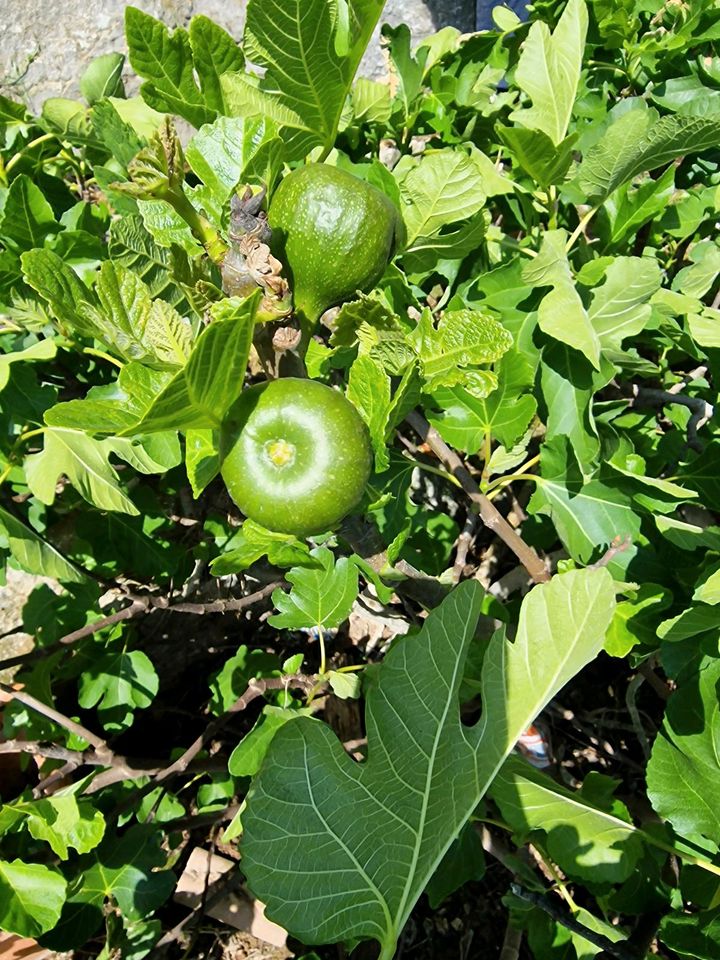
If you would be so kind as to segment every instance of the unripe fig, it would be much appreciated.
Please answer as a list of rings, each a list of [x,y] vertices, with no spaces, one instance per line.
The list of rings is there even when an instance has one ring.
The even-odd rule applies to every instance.
[[[298,168],[285,177],[273,195],[268,214],[272,235],[272,251],[288,268],[296,313],[307,339],[321,314],[328,308],[354,297],[357,291],[369,291],[378,283],[392,254],[402,227],[400,215],[391,200],[376,187],[343,170],[318,162]]]

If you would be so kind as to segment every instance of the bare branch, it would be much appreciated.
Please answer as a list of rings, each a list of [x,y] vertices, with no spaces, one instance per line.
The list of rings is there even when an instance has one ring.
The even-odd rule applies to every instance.
[[[187,831],[232,821],[241,808],[240,803],[231,803],[222,810],[205,813],[190,815],[163,822],[163,829],[168,833],[176,831]]]
[[[109,767],[96,775],[83,792],[87,795],[93,794],[106,787],[118,782],[134,780],[150,777],[155,777],[165,769],[163,765],[146,766],[146,761],[134,761],[118,756]],[[222,759],[207,759],[188,763],[187,772],[198,773],[218,773],[227,771],[227,762]]]
[[[473,539],[477,522],[477,513],[473,508],[468,514],[464,527],[457,540],[456,552],[456,556],[453,568],[453,582],[456,584],[460,582],[465,566],[469,549]]]
[[[33,648],[28,652],[4,659],[0,661],[0,670],[6,670],[32,662],[39,660],[47,656],[52,648]]]
[[[440,435],[417,410],[407,414],[406,420],[429,446],[444,465],[455,477],[471,500],[477,505],[480,517],[485,525],[499,536],[518,558],[536,583],[546,582],[551,578],[543,560],[535,553],[534,549],[523,541],[488,498],[483,494],[461,458],[445,443]]]
[[[13,739],[0,743],[0,755],[24,753],[45,758],[64,761],[63,766],[54,770],[33,789],[33,796],[37,798],[45,794],[50,787],[67,777],[81,766],[104,767],[108,768],[96,776],[88,786],[85,792],[89,794],[118,781],[134,780],[158,774],[165,768],[159,760],[127,758],[108,750],[97,752],[93,748],[83,751],[75,751],[56,744],[40,741],[26,741]],[[189,769],[198,769],[204,772],[219,772],[227,769],[225,761],[203,761],[199,764],[190,764]]]
[[[485,852],[501,863],[506,870],[514,876],[517,874],[518,866],[518,855],[510,850],[503,841],[493,835],[485,824],[478,822],[473,824],[481,839],[482,845]]]
[[[32,791],[33,799],[39,799],[51,791],[52,788],[63,781],[75,771],[81,764],[79,761],[71,759],[66,762],[60,767],[52,771],[35,786]]]
[[[242,873],[237,870],[231,870],[218,878],[206,893],[204,909],[209,910],[230,893],[241,886],[243,882]],[[177,941],[184,942],[188,935],[184,929],[200,915],[201,903],[199,903],[174,927],[167,931],[155,946],[155,953]]]
[[[0,682],[0,691],[63,727],[70,732],[80,736],[92,745],[98,755],[104,755],[107,763],[113,755],[104,740],[83,726],[23,690],[17,690],[13,686]]]
[[[687,425],[687,440],[688,446],[697,451],[702,451],[702,445],[698,436],[698,431],[714,414],[713,406],[700,397],[688,397],[683,394],[633,385],[633,398],[632,405],[637,407],[662,406],[673,404],[686,406],[692,413]]]
[[[317,677],[297,674],[278,678],[251,679],[246,690],[231,706],[226,712],[211,722],[204,731],[184,752],[181,756],[155,776],[155,781],[161,783],[172,776],[185,771],[192,760],[215,736],[229,721],[236,714],[243,711],[253,700],[261,696],[268,690],[298,688],[308,691],[317,683]]]
[[[650,744],[642,722],[637,704],[637,696],[640,686],[645,682],[645,678],[642,673],[638,672],[632,679],[628,685],[626,692],[626,704],[632,725],[642,749],[646,764],[650,757]]]
[[[72,750],[55,744],[38,741],[27,741],[12,739],[0,743],[0,754],[26,753],[51,759],[56,759],[74,763],[79,766],[84,763],[93,763],[92,759],[86,759],[86,752]],[[95,756],[94,751],[87,751],[88,756],[95,758],[94,763],[101,763]]]
[[[96,621],[90,623],[60,638],[58,643],[62,645],[69,645],[108,627],[132,618],[142,613],[147,613],[150,607],[149,598],[136,598],[126,607]]]
[[[150,614],[157,610],[165,610],[169,612],[199,615],[211,613],[221,613],[238,612],[268,597],[283,581],[276,581],[245,597],[218,600],[201,603],[192,603],[181,601],[174,603],[166,598],[152,595],[124,595],[132,602],[127,606],[64,636],[51,646],[36,648],[26,653],[0,661],[0,669],[6,669],[44,658],[57,650],[59,646],[67,646],[73,644],[106,628],[141,615]]]
[[[499,958],[499,960],[518,960],[521,944],[522,944],[523,934],[522,930],[513,927],[511,919],[508,920]]]
[[[267,585],[255,592],[244,597],[227,599],[220,599],[203,603],[181,602],[170,602],[165,598],[149,597],[150,605],[153,609],[162,609],[170,612],[192,614],[201,616],[205,614],[238,612],[270,596],[275,589],[281,585],[282,581],[278,580]]]
[[[667,701],[671,694],[671,689],[666,682],[654,672],[653,665],[656,659],[654,655],[639,663],[638,670],[660,698]]]
[[[625,537],[617,536],[613,540],[606,552],[598,561],[591,565],[591,569],[598,569],[602,567],[607,566],[616,555],[623,552],[632,545],[632,538],[628,536]]]
[[[525,889],[518,884],[512,882],[511,889],[514,895],[538,907],[567,929],[578,934],[616,960],[639,960],[634,950],[629,949],[620,942],[615,942],[580,923],[574,918],[568,915],[546,896]]]

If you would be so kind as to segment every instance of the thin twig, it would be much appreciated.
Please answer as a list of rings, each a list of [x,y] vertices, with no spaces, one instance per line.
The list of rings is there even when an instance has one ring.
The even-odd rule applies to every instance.
[[[202,750],[229,721],[236,714],[242,711],[255,699],[261,696],[268,690],[299,688],[309,690],[317,683],[318,677],[298,674],[279,678],[251,679],[245,692],[236,700],[226,712],[211,722],[200,736],[171,764],[157,773],[154,779],[157,784],[177,774],[185,772],[192,759]]]
[[[636,701],[638,690],[645,680],[644,676],[638,672],[632,679],[628,685],[626,692],[626,706],[636,735],[640,743],[646,762],[647,762],[650,756],[650,746],[647,735],[643,727]]]
[[[405,419],[428,444],[435,454],[460,483],[464,491],[477,506],[480,517],[485,525],[497,534],[515,554],[536,583],[546,582],[551,578],[543,560],[535,553],[534,549],[525,543],[487,497],[483,494],[460,457],[444,442],[440,435],[418,411],[411,411]]]
[[[93,751],[76,751],[51,743],[39,741],[27,741],[13,739],[0,742],[0,754],[6,754],[27,753],[34,756],[40,756],[45,758],[61,760],[78,765],[85,763],[104,765],[105,761],[101,761]]]
[[[163,830],[167,833],[178,831],[188,831],[199,828],[232,821],[239,811],[241,804],[233,803],[221,810],[207,813],[190,815],[163,822]]]
[[[622,943],[613,941],[603,935],[596,932],[568,915],[546,896],[525,889],[518,884],[514,883],[510,887],[515,896],[538,907],[567,929],[582,936],[589,942],[617,960],[639,960],[634,950],[627,949]]]
[[[453,582],[456,584],[460,582],[465,567],[470,546],[472,542],[474,535],[478,517],[475,509],[471,509],[466,519],[464,527],[457,540],[456,556],[453,568]]]
[[[0,670],[7,670],[17,666],[21,666],[26,664],[43,658],[49,655],[50,648],[34,648],[23,654],[19,654],[12,657],[0,660]]]
[[[151,606],[155,609],[160,609],[175,613],[183,613],[203,616],[207,614],[237,612],[242,610],[266,598],[277,588],[282,585],[282,581],[275,581],[265,586],[252,594],[240,598],[222,599],[202,603],[182,602],[173,603],[164,598],[150,597]]]
[[[75,771],[81,764],[79,761],[72,759],[66,762],[60,767],[53,770],[34,787],[32,791],[32,795],[33,799],[40,799],[45,795],[50,792],[53,787],[63,781]]]
[[[616,536],[603,556],[590,567],[592,569],[598,569],[607,566],[613,560],[615,556],[629,548],[632,544],[632,538],[628,536],[624,537]]]
[[[230,870],[217,879],[210,889],[205,905],[205,911],[211,910],[220,901],[242,885],[243,881],[243,874],[238,870]],[[182,940],[185,934],[185,928],[196,916],[200,908],[199,902],[185,917],[162,937],[155,946],[155,951],[168,946],[174,942]]]
[[[97,774],[83,792],[89,795],[118,782],[154,777],[165,769],[164,765],[158,765],[151,767],[140,766],[136,767],[129,766],[125,767],[116,763]],[[203,760],[193,760],[186,769],[186,773],[201,774],[227,772],[227,761],[221,758],[215,759],[211,758]]]
[[[162,610],[174,613],[201,615],[212,613],[222,613],[237,612],[264,599],[274,591],[283,581],[276,581],[245,597],[211,601],[204,603],[173,602],[164,597],[149,595],[136,596],[125,594],[132,601],[129,605],[107,616],[86,625],[60,638],[57,643],[46,647],[38,647],[28,652],[0,661],[0,669],[5,669],[42,659],[57,651],[59,647],[71,645],[106,628],[143,614],[150,614],[157,610]]]
[[[0,682],[0,691],[63,727],[70,732],[79,736],[92,745],[97,753],[108,758],[112,757],[112,753],[107,746],[106,741],[83,726],[23,690],[17,690],[13,686]]]
[[[94,634],[106,628],[127,620],[131,619],[140,614],[149,612],[150,606],[149,598],[138,598],[133,600],[129,606],[88,624],[60,638],[57,644],[64,645],[69,645]],[[44,651],[51,648],[40,648]]]
[[[78,752],[76,757],[70,756],[63,766],[54,770],[33,788],[32,795],[36,800],[47,794],[54,785],[65,780],[79,768],[84,766],[105,767],[101,772],[97,773],[82,792],[89,795],[116,783],[137,780],[152,777],[163,770],[165,766],[156,761],[141,759],[131,759],[117,754],[112,756],[110,760],[100,757],[91,750],[83,752]],[[192,761],[187,770],[196,774],[219,773],[227,770],[227,762],[221,759],[211,760]],[[37,750],[24,751],[50,757],[54,759],[60,759],[62,747],[53,751]],[[18,742],[18,750],[23,746],[23,742]],[[69,756],[74,751],[64,750]]]
[[[656,674],[653,668],[654,657],[650,657],[638,665],[638,670],[660,698],[666,701],[671,695],[671,691],[667,684]]]
[[[200,918],[205,913],[211,874],[212,861],[216,851],[218,826],[214,825],[211,829],[210,834],[210,849],[207,850],[205,875],[199,909]],[[197,930],[194,934],[197,935]]]
[[[53,770],[52,774],[62,773],[63,778],[82,766],[99,766],[109,768],[107,773],[112,773],[107,782],[115,782],[119,780],[132,780],[154,775],[162,771],[165,767],[157,760],[128,758],[107,750],[98,752],[93,748],[83,751],[72,750],[56,744],[40,741],[26,741],[13,739],[0,743],[0,754],[10,754],[25,753],[46,758],[65,761],[64,766],[58,770]],[[98,783],[104,774],[100,774],[90,786],[87,792],[95,792]],[[224,761],[211,764],[213,769],[222,770],[227,768]],[[46,785],[40,782],[35,789],[39,794],[43,793]],[[203,763],[202,768],[203,772],[208,772],[208,763]],[[104,780],[101,785],[108,785]],[[54,777],[53,782],[59,779]]]
[[[507,846],[490,831],[485,824],[475,823],[475,829],[479,833],[484,851],[498,861],[510,873],[515,876],[518,868],[517,855],[512,853]]]

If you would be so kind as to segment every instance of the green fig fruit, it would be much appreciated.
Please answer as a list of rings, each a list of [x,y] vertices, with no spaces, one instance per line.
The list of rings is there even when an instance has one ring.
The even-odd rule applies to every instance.
[[[302,537],[335,529],[344,516],[356,506],[362,497],[372,466],[372,452],[367,427],[354,407],[342,393],[317,381],[287,377],[256,385],[244,390],[228,415],[222,433],[223,460],[222,475],[231,497],[246,516],[272,530]]]
[[[309,338],[321,314],[330,307],[354,297],[358,291],[370,291],[382,277],[402,229],[402,222],[398,211],[390,199],[376,187],[343,170],[321,163],[299,167],[284,178],[272,198],[268,214],[272,235],[271,247],[274,254],[288,268],[295,307],[305,338]]]

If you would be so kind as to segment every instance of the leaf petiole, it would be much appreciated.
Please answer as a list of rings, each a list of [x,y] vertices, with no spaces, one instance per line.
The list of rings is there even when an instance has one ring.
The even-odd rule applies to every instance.
[[[599,210],[599,206],[595,206],[585,213],[585,214],[580,220],[578,224],[568,240],[565,249],[566,253],[570,252],[580,235],[584,233],[588,224],[595,214]]]
[[[483,450],[483,466],[480,483],[481,488],[485,488],[489,480],[489,469],[492,450],[492,438],[491,434],[488,430],[484,435]]]
[[[123,369],[124,365],[122,362],[103,351],[87,347],[81,350],[84,354],[100,358],[106,360],[120,369]]]
[[[8,463],[4,470],[0,474],[0,486],[6,481],[15,465],[16,455],[18,449],[27,439],[44,434],[46,428],[42,427],[21,433],[14,442],[8,456]]]
[[[462,486],[458,480],[449,472],[437,467],[415,459],[407,454],[403,454],[403,456],[421,470],[434,474],[452,483],[457,487],[462,488]]]
[[[319,673],[320,677],[324,677],[327,669],[326,654],[326,650],[324,636],[324,631],[321,625],[318,624],[317,626],[321,655]]]
[[[21,433],[16,442],[16,445],[26,441],[31,438],[37,436],[44,434],[46,427],[41,427],[25,432]]]
[[[391,942],[385,944],[381,944],[381,951],[378,960],[393,960],[396,952],[396,940],[392,940]]]
[[[538,847],[537,843],[533,843],[532,848],[536,857],[543,867],[553,878],[555,887],[568,906],[573,916],[578,913],[580,908],[574,900],[556,867],[548,857],[545,852]]]
[[[640,828],[639,833],[646,842],[692,865],[718,876],[720,876],[720,865],[715,865],[704,859],[679,849],[668,843],[666,843],[641,829]]]
[[[52,139],[57,139],[57,135],[53,133],[46,133],[29,142],[26,146],[14,154],[5,167],[5,174],[8,174],[15,165],[32,149],[39,145]]]
[[[528,472],[540,461],[540,454],[529,460],[514,473],[501,476],[490,483],[486,490],[486,494],[491,501],[504,487],[518,479],[532,479]]]
[[[18,325],[14,324],[9,320],[5,320],[2,326],[0,326],[0,335],[11,333],[18,333],[22,332],[22,328]]]
[[[503,236],[498,242],[500,246],[504,246],[512,249],[519,253],[526,255],[532,258],[536,258],[538,256],[538,252],[529,247],[523,247],[515,238],[508,236]]]

